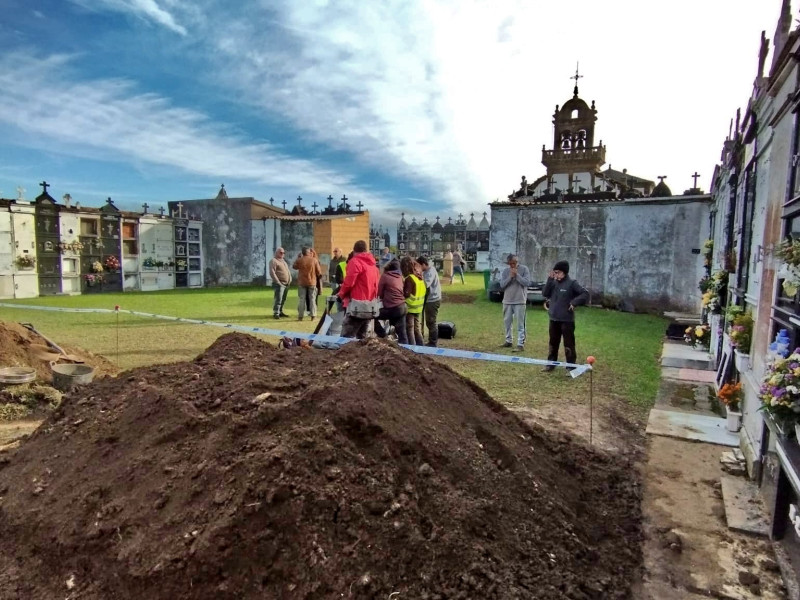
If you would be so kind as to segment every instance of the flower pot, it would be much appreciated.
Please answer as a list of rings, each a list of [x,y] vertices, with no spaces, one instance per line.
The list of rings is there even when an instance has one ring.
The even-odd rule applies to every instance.
[[[734,349],[734,360],[736,368],[739,372],[743,372],[749,370],[751,367],[750,359],[750,355],[743,353],[736,349]]]
[[[726,426],[727,430],[734,433],[739,431],[741,427],[742,417],[742,413],[730,410],[726,405],[726,411],[727,415]]]

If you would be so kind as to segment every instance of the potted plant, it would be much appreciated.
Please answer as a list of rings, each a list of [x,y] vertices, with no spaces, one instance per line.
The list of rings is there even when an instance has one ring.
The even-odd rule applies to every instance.
[[[741,382],[734,383],[725,383],[716,395],[725,406],[727,421],[727,430],[733,432],[738,432],[741,427],[742,415],[741,411],[742,391]]]
[[[742,312],[733,317],[728,333],[734,350],[735,364],[738,371],[741,372],[750,369],[750,349],[754,324],[751,312]]]
[[[35,267],[36,261],[35,255],[27,254],[19,254],[16,259],[16,266],[21,270],[31,270]]]
[[[699,350],[705,350],[709,348],[710,328],[709,324],[703,324],[699,325],[686,327],[684,337],[686,342],[692,345]]]
[[[793,426],[800,419],[800,347],[786,358],[781,358],[768,365],[762,380],[759,395],[761,402],[760,410],[769,415],[784,436],[788,436]]]

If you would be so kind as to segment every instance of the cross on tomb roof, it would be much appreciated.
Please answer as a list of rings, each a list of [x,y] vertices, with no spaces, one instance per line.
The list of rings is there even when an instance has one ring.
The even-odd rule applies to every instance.
[[[315,202],[312,205],[312,214],[317,214],[317,210],[316,210],[318,205],[315,200]]]
[[[147,214],[148,212],[149,206],[146,202],[142,205],[143,209],[143,214]]]
[[[700,176],[696,171],[695,172],[692,176],[694,182],[693,187],[696,188],[697,188],[697,180]]]
[[[274,198],[272,197],[270,197],[269,201],[271,206],[274,206]]]
[[[363,205],[361,201],[359,200],[359,201],[356,205],[360,213],[361,212],[362,212]]]
[[[327,199],[329,203],[329,207],[332,208],[332,203],[333,199],[332,195],[329,195],[327,198]]]
[[[43,194],[47,194],[47,188],[51,186],[50,185],[49,183],[48,185],[46,181],[42,181],[39,185],[43,188]]]
[[[302,206],[302,197],[300,196],[297,197],[298,206]]]
[[[159,209],[160,214],[163,218],[165,211],[165,209],[162,205]]]
[[[657,176],[657,177],[660,181],[660,183],[663,183],[663,180],[667,178],[667,176]]]
[[[285,199],[282,201],[283,209],[286,210],[286,205],[287,203]]]

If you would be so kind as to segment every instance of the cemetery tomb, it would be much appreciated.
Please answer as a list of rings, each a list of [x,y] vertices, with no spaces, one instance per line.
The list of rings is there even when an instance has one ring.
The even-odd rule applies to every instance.
[[[11,213],[7,207],[0,206],[0,298],[12,298],[14,295],[14,284],[13,280],[15,255],[12,238]]]
[[[202,223],[198,221],[180,218],[174,218],[175,277],[175,286],[179,288],[184,287],[203,287],[202,240]]]
[[[103,267],[103,281],[102,290],[110,292],[122,291],[121,252],[121,224],[120,213],[109,197],[106,204],[100,210],[101,216],[100,223],[101,263]]]
[[[81,215],[79,219],[80,223],[80,241],[82,245],[80,260],[81,290],[85,293],[101,291],[103,275],[95,270],[95,264],[102,265],[102,246],[100,238],[100,222],[99,215],[95,216]]]
[[[13,205],[10,207],[11,213],[11,224],[14,259],[13,289],[15,298],[27,298],[36,297],[39,292],[38,276],[36,272],[36,263],[32,267],[19,264],[22,257],[30,257],[36,260],[35,210],[33,205]]]
[[[63,294],[79,294],[81,290],[80,261],[82,244],[80,240],[80,217],[77,212],[62,208],[59,212],[60,238],[59,248],[61,268],[61,288]]]
[[[124,218],[121,225],[122,237],[121,251],[122,249],[122,259],[121,266],[123,282],[123,291],[130,291],[140,289],[139,271],[139,256],[138,221],[134,219]]]
[[[38,277],[39,295],[53,295],[62,293],[61,282],[60,227],[59,212],[54,199],[47,194],[45,185],[45,192],[36,198],[35,205],[36,255],[36,266]]]
[[[150,215],[146,216],[142,215],[139,222],[140,250],[141,287],[142,291],[150,291],[170,289],[175,288],[175,279],[174,270],[175,266],[173,237],[174,231],[172,220]]]

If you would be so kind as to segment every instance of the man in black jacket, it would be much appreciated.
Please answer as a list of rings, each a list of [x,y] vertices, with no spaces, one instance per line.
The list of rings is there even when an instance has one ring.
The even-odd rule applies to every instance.
[[[549,276],[542,293],[545,299],[545,307],[548,311],[550,319],[549,326],[549,347],[548,360],[557,362],[560,343],[563,336],[566,362],[575,364],[576,360],[574,306],[586,304],[588,297],[588,291],[575,281],[568,277],[569,265],[568,261],[559,261],[555,265]],[[549,372],[554,370],[555,366],[545,366],[544,371]]]

